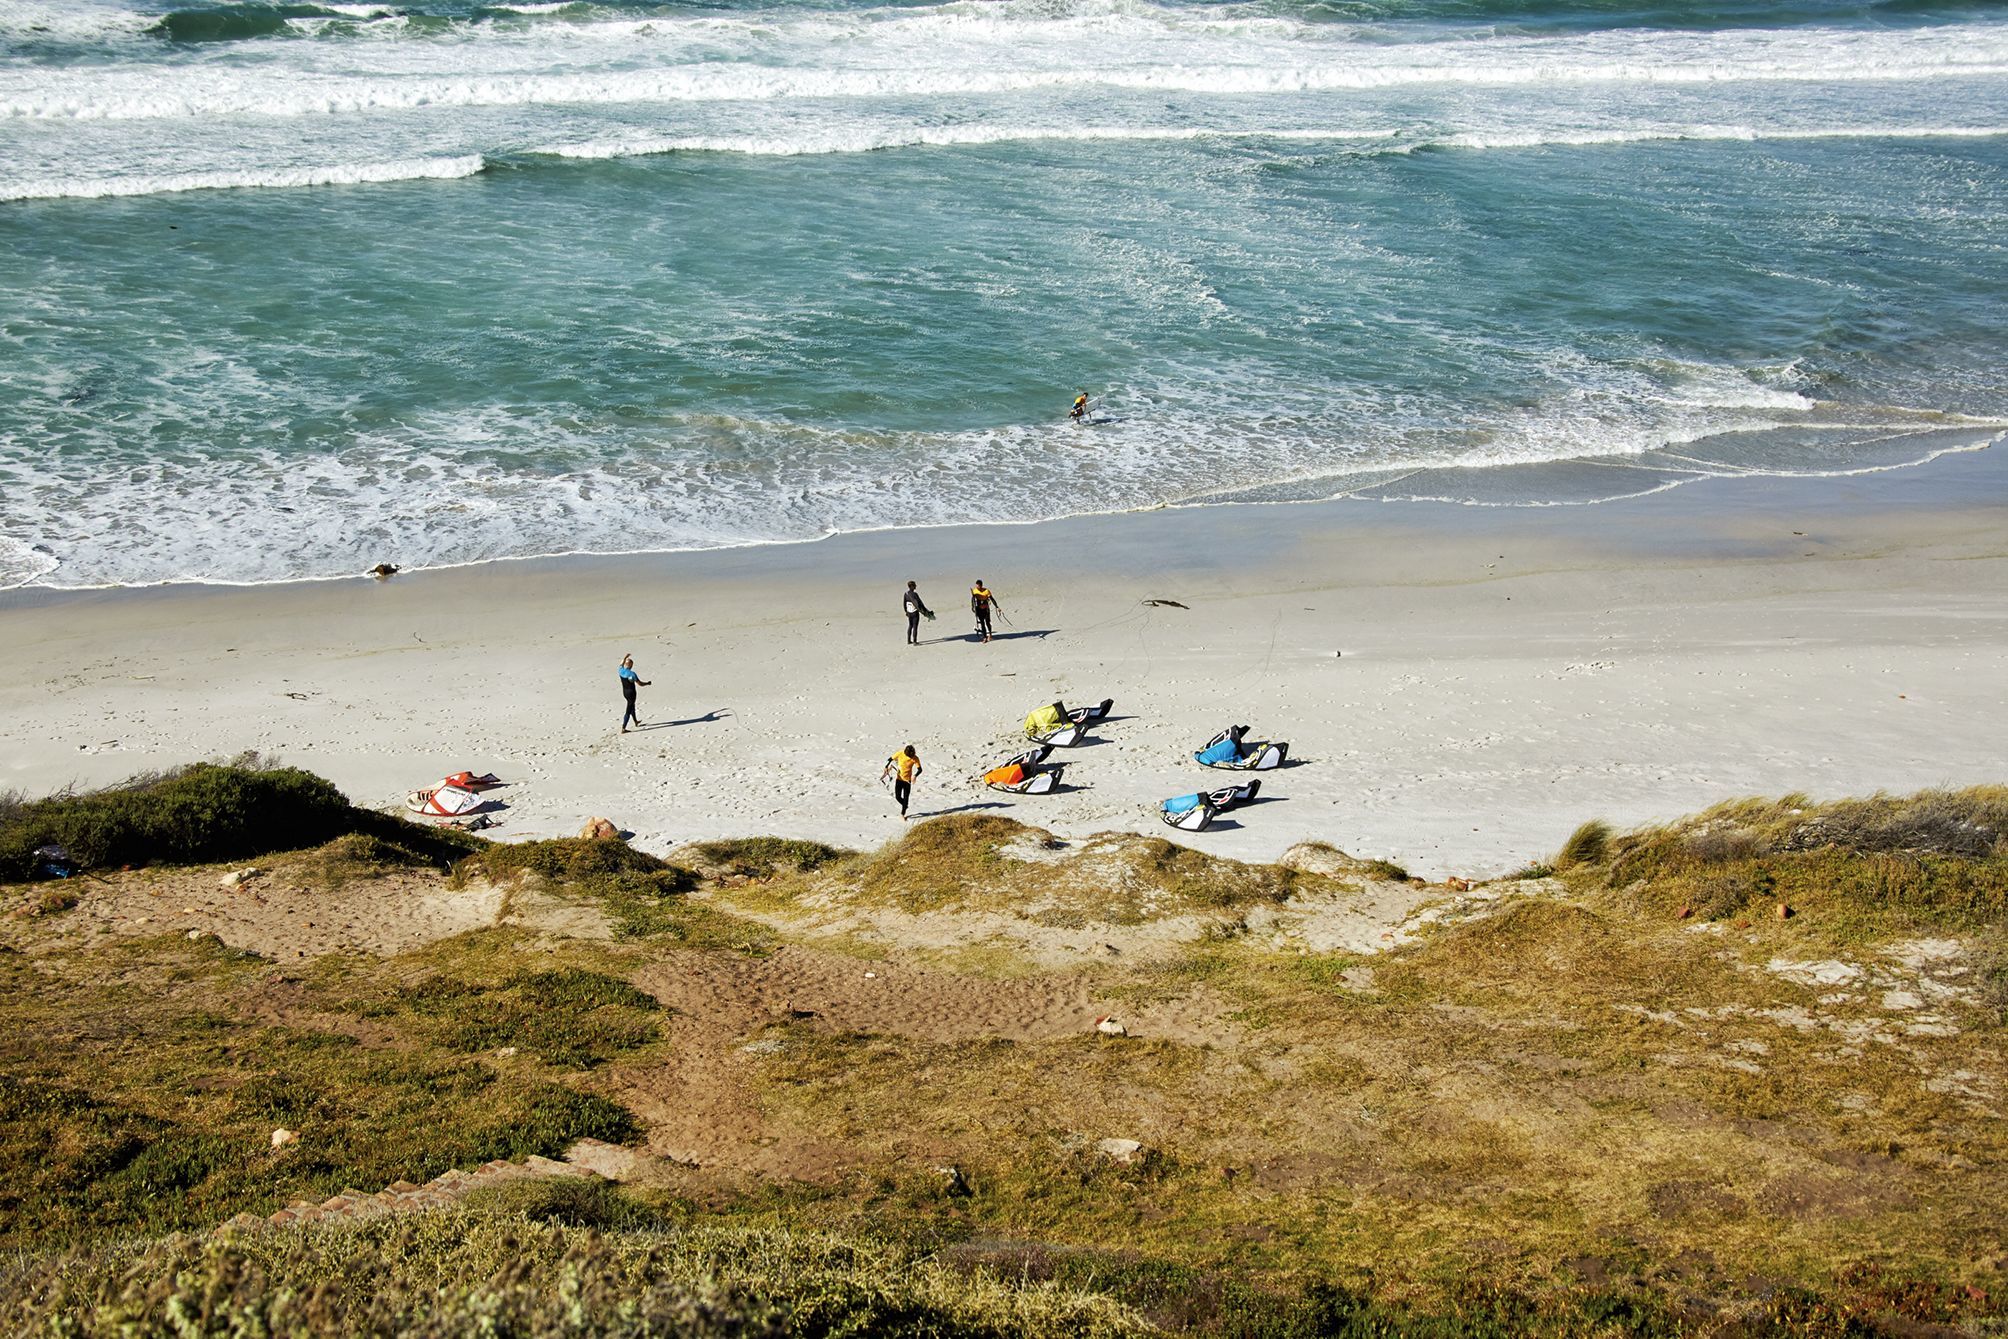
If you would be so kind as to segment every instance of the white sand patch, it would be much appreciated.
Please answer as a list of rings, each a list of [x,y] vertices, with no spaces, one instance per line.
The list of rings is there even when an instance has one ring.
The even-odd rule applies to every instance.
[[[1858,965],[1839,960],[1815,960],[1807,961],[1773,958],[1766,965],[1766,970],[1790,980],[1807,985],[1840,985],[1852,983],[1862,977],[1863,969]]]

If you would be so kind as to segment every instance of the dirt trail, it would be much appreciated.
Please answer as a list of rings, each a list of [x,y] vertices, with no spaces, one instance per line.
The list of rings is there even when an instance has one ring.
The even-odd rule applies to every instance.
[[[667,1057],[650,1069],[626,1071],[620,1096],[650,1127],[650,1152],[679,1163],[809,1179],[823,1179],[852,1157],[840,1146],[795,1137],[770,1125],[761,1109],[755,1079],[760,1058],[778,1044],[759,1035],[774,1023],[838,1033],[866,1033],[940,1043],[996,1039],[1030,1042],[1090,1034],[1100,1016],[1119,1013],[1134,1035],[1231,1046],[1239,1040],[1222,1007],[1205,995],[1128,1010],[1098,998],[1090,976],[1074,974],[1005,980],[970,977],[786,946],[767,958],[746,958],[699,951],[674,951],[636,973],[633,980],[674,1012],[666,1023]]]
[[[605,939],[611,931],[599,908],[473,880],[457,888],[436,871],[390,870],[329,887],[284,857],[266,864],[116,872],[81,876],[64,884],[33,885],[41,893],[75,891],[78,905],[59,914],[17,919],[16,935],[44,944],[87,948],[113,939],[174,933],[207,934],[276,962],[293,963],[336,952],[360,952],[389,957],[473,930],[512,925],[570,938]],[[225,877],[251,868],[260,871],[233,883]]]

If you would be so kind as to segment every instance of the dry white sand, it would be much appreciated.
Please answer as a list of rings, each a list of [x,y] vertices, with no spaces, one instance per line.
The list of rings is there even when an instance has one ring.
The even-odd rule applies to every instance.
[[[915,812],[993,811],[1074,835],[1110,828],[1161,833],[1225,855],[1263,860],[1309,838],[1434,874],[1492,875],[1549,854],[1580,820],[1668,818],[1738,794],[1805,791],[1821,797],[2005,779],[2008,738],[2008,453],[1993,451],[1873,480],[1725,481],[1593,508],[1503,509],[1368,503],[1193,509],[1051,523],[842,537],[811,545],[707,554],[508,563],[366,581],[0,596],[0,786],[32,793],[109,783],[144,769],[253,750],[329,775],[358,803],[397,808],[405,792],[463,767],[506,776],[499,838],[567,834],[596,814],[634,830],[644,849],[727,835],[773,834],[870,847],[901,828],[878,771],[898,743],[917,743],[926,766]],[[1191,762],[1191,751],[1228,722],[1290,742],[1297,765],[1264,775],[1264,801],[1191,838],[1159,825],[1154,802],[1226,779]],[[1017,799],[967,779],[1022,747],[1016,725],[1034,704],[1111,697],[1118,709],[1089,746],[1066,752],[1068,793]],[[988,646],[968,640],[967,588],[987,577],[1010,620]],[[621,736],[615,665],[635,654],[649,729]],[[941,617],[907,648],[898,594],[911,576]]]

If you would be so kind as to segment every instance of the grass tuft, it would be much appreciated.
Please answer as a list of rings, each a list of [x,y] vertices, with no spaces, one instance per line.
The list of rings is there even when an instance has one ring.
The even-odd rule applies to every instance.
[[[752,1228],[628,1231],[564,1224],[564,1196],[578,1209],[588,1191],[525,1192],[539,1212],[425,1215],[315,1231],[279,1230],[219,1239],[181,1238],[106,1246],[85,1254],[41,1261],[15,1272],[10,1329],[75,1335],[176,1334],[678,1335],[698,1339],[784,1335],[965,1336],[1102,1339],[1153,1332],[1136,1313],[1094,1290],[950,1270],[915,1247],[874,1239]]]
[[[1566,841],[1552,862],[1554,869],[1563,870],[1579,865],[1600,863],[1605,859],[1612,830],[1603,820],[1590,820],[1578,827]]]
[[[612,917],[616,936],[627,939],[679,934],[690,917],[681,907],[682,896],[698,886],[696,873],[634,849],[621,840],[571,838],[486,845],[455,866],[455,878],[464,879],[478,875],[499,883],[531,875],[572,894],[599,900]]]
[[[696,843],[679,849],[677,855],[679,862],[686,863],[712,877],[723,875],[766,880],[780,873],[800,873],[822,868],[848,856],[849,852],[813,841],[762,837]]]

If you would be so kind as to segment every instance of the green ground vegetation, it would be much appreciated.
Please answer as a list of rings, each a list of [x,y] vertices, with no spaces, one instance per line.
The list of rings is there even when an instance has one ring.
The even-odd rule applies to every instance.
[[[299,1197],[318,1200],[349,1186],[372,1189],[494,1159],[560,1154],[580,1136],[623,1142],[639,1133],[631,1113],[570,1073],[652,1044],[654,1001],[631,1002],[632,989],[590,971],[557,969],[512,976],[489,991],[440,974],[406,986],[374,964],[349,960],[297,975],[217,943],[174,935],[127,942],[86,954],[0,954],[0,992],[7,999],[0,1049],[0,1244],[16,1249],[89,1239],[107,1232],[155,1232],[207,1227],[240,1210],[268,1213]],[[312,1142],[274,1156],[268,1136],[276,1128],[314,1128]],[[436,1007],[444,998],[458,1002],[459,1016],[442,1019]],[[515,1044],[524,1054],[502,1062],[492,1052]]]
[[[989,815],[957,815],[913,825],[901,839],[873,853],[845,853],[818,847],[812,857],[761,862],[757,890],[739,889],[732,899],[737,905],[778,907],[831,899],[853,906],[882,906],[910,913],[1039,907],[1053,923],[1068,923],[1088,917],[1122,925],[1189,911],[1215,912],[1286,901],[1297,890],[1325,886],[1328,877],[1281,867],[1222,860],[1157,837],[1110,834],[1073,845],[1006,818]],[[1065,857],[1051,860],[1025,860],[1031,851]],[[1382,877],[1362,864],[1358,872],[1365,877]]]
[[[2008,1031],[2008,789],[1845,801],[1742,801],[1638,833],[1587,824],[1529,881],[1443,895],[1441,920],[1404,946],[1374,955],[1306,952],[1250,933],[1197,938],[1149,961],[1084,961],[1051,981],[1122,1005],[1135,1035],[847,1024],[836,1004],[793,1010],[708,1042],[652,996],[667,971],[792,948],[789,908],[844,900],[910,912],[1010,905],[1058,885],[1068,914],[1127,924],[1206,907],[1226,914],[1392,875],[1323,852],[1317,873],[1223,861],[1144,837],[1055,847],[1035,829],[969,815],[920,825],[884,851],[857,856],[803,843],[717,843],[665,863],[613,843],[476,844],[441,854],[376,826],[335,834],[313,849],[331,898],[374,869],[432,869],[635,908],[614,942],[555,941],[524,930],[483,930],[386,959],[338,956],[286,969],[208,938],[158,937],[76,943],[35,936],[71,912],[41,909],[50,884],[4,890],[17,942],[0,959],[0,1328],[50,1334],[422,1333],[1504,1335],[1995,1334],[2008,1328],[2008,1133],[2002,1040]],[[337,1228],[210,1234],[229,1215],[531,1152],[555,1155],[579,1135],[639,1143],[650,1126],[632,1099],[701,1044],[746,1088],[747,1147],[823,1150],[819,1171],[785,1179],[698,1168],[624,1188],[581,1182],[514,1184],[455,1211]],[[928,986],[918,1012],[1042,984],[1029,968]],[[316,1134],[276,1155],[266,1137],[277,1124]],[[1141,1141],[1129,1163],[1097,1147],[1109,1135]]]
[[[249,754],[231,764],[203,763],[141,777],[102,791],[60,795],[32,801],[0,796],[0,880],[23,880],[35,874],[36,850],[54,845],[83,870],[166,862],[178,864],[246,859],[272,851],[310,848],[345,836],[356,853],[373,851],[380,858],[398,854],[416,862],[443,863],[473,844],[452,830],[430,829],[351,806],[332,784],[308,772],[266,764]]]

